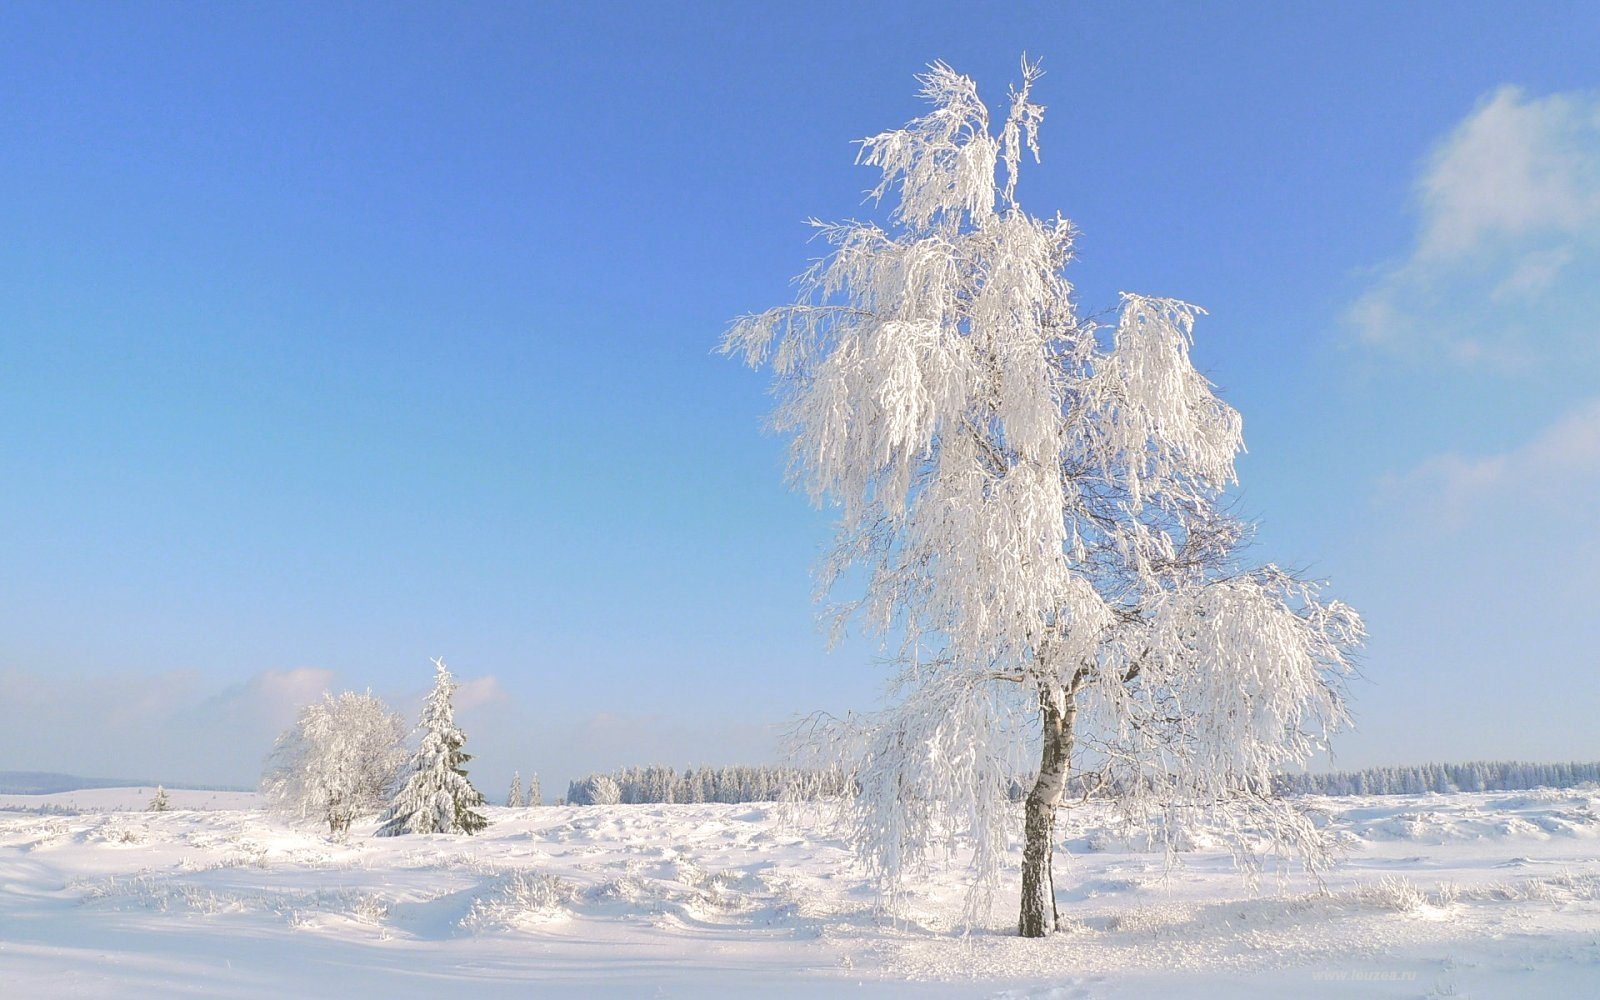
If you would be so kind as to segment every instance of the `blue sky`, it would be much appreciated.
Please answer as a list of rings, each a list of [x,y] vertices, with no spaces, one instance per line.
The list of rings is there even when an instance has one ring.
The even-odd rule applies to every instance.
[[[781,486],[782,443],[761,434],[765,380],[710,352],[730,316],[781,302],[811,252],[803,220],[869,213],[850,142],[918,114],[912,75],[933,58],[949,61],[998,101],[1023,51],[1045,59],[1043,164],[1025,170],[1018,196],[1035,215],[1063,211],[1084,232],[1075,277],[1086,306],[1109,305],[1120,288],[1185,298],[1207,307],[1195,356],[1246,419],[1243,508],[1263,521],[1258,555],[1308,568],[1368,615],[1373,632],[1341,765],[1455,757],[1600,757],[1600,292],[1600,20],[1581,5],[1011,5],[991,11],[924,5],[122,5],[10,4],[0,16],[0,700],[15,707],[0,740],[0,766],[246,783],[294,703],[326,687],[367,687],[413,705],[440,654],[470,683],[461,710],[487,785],[535,768],[552,780],[625,763],[741,762],[771,755],[777,726],[801,711],[870,706],[884,675],[861,641],[827,653],[814,625],[808,573],[829,521]]]

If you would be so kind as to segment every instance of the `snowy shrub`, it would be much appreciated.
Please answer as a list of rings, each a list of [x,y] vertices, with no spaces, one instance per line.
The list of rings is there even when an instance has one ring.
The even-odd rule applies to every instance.
[[[1600,875],[1563,871],[1551,876],[1536,877],[1515,881],[1499,881],[1457,890],[1456,895],[1461,901],[1480,902],[1545,902],[1549,903],[1590,902],[1600,899]]]
[[[500,875],[487,892],[475,899],[467,915],[462,918],[461,926],[473,930],[497,927],[515,927],[520,923],[548,921],[564,915],[567,906],[577,898],[577,892],[569,882],[546,874],[519,869]]]
[[[1358,902],[1371,907],[1403,913],[1417,912],[1430,904],[1425,892],[1409,880],[1393,876],[1384,876],[1375,884],[1359,887],[1354,894]]]
[[[148,838],[148,831],[143,827],[130,826],[115,822],[106,822],[97,831],[97,838],[106,843],[135,845],[144,843]]]
[[[634,903],[648,898],[653,895],[639,877],[629,872],[615,878],[604,881],[592,887],[588,893],[589,897],[596,902],[619,902]]]
[[[386,802],[404,758],[404,722],[373,694],[346,692],[336,696],[325,694],[322,701],[305,707],[296,722],[278,738],[260,787],[271,808],[283,815],[325,823],[335,837],[344,834],[355,818],[377,812]]]
[[[84,902],[104,902],[119,908],[133,908],[163,912],[184,912],[212,915],[223,913],[237,913],[262,908],[263,897],[259,895],[220,892],[200,887],[166,882],[145,871],[130,876],[122,877],[113,876],[87,886],[83,896]]]
[[[608,805],[619,804],[621,800],[621,791],[615,780],[605,775],[596,777],[589,790],[589,803],[593,805]]]
[[[1554,894],[1575,901],[1593,901],[1600,898],[1600,875],[1579,873],[1564,869],[1558,873],[1542,880],[1552,889]]]
[[[700,882],[694,900],[697,904],[721,911],[735,911],[748,908],[752,902],[746,890],[745,879],[735,873],[727,872],[706,875]]]
[[[389,907],[381,898],[371,895],[363,895],[353,901],[349,910],[349,915],[360,922],[379,926],[388,917]]]
[[[0,821],[0,838],[4,838],[8,846],[15,846],[30,850],[65,840],[69,836],[71,828],[62,820],[52,818],[41,820],[29,820],[18,822],[8,822]],[[35,813],[35,815],[52,815],[45,813]]]

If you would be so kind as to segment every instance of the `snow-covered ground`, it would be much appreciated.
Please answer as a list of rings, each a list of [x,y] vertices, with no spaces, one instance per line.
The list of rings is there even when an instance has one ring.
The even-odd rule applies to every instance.
[[[1178,868],[1111,836],[1092,809],[1068,810],[1061,826],[1072,859],[1057,876],[1068,931],[1041,942],[1008,936],[1016,897],[1000,896],[991,925],[964,938],[955,929],[963,895],[958,872],[933,872],[892,922],[875,914],[872,894],[838,840],[816,825],[786,820],[773,805],[684,805],[490,809],[490,830],[474,839],[434,835],[378,840],[366,824],[343,845],[200,792],[170,792],[177,812],[0,813],[0,995],[10,998],[81,996],[708,996],[1161,997],[1600,997],[1600,789],[1581,790],[1314,800],[1350,851],[1321,895],[1301,878],[1248,890],[1225,854],[1200,839]],[[73,800],[85,809],[143,806],[150,789],[4,797],[11,808]]]
[[[156,786],[116,787],[86,789],[46,794],[14,794],[0,793],[0,810],[96,812],[145,810],[156,792]],[[165,789],[170,808],[182,810],[235,810],[256,808],[260,802],[257,792],[203,789]]]

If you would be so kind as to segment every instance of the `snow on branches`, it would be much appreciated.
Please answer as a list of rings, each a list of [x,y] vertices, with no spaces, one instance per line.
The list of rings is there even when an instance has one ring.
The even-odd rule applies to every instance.
[[[974,83],[940,62],[918,79],[933,110],[904,127],[862,140],[859,162],[881,171],[872,198],[895,197],[887,222],[812,223],[831,251],[800,276],[797,302],[735,320],[721,347],[775,373],[774,428],[790,438],[790,476],[814,500],[839,507],[836,542],[819,569],[821,595],[864,581],[862,591],[829,610],[836,629],[854,619],[899,650],[898,696],[881,715],[821,734],[827,755],[849,754],[858,777],[851,826],[862,854],[892,889],[935,843],[974,845],[974,913],[997,875],[1007,823],[1006,790],[1028,752],[1040,763],[1027,807],[1023,934],[1049,931],[1050,831],[1067,783],[1091,777],[1113,792],[1129,820],[1216,809],[1315,862],[1322,853],[1313,831],[1267,795],[1275,770],[1307,758],[1345,718],[1338,685],[1364,632],[1357,614],[1277,567],[1245,568],[1237,556],[1248,529],[1225,506],[1242,443],[1242,420],[1194,367],[1189,354],[1198,308],[1175,300],[1124,293],[1116,326],[1108,330],[1081,316],[1065,276],[1077,233],[1067,220],[1030,217],[1014,198],[1024,145],[1036,156],[1042,109],[1030,96],[1040,70],[1028,61],[997,136]]]
[[[436,671],[435,684],[424,705],[418,728],[421,734],[420,745],[413,756],[405,781],[381,818],[377,836],[394,836],[415,833],[478,833],[488,824],[479,810],[486,802],[467,777],[464,765],[472,757],[463,750],[466,735],[454,724],[452,698],[456,685],[442,658],[433,660]]]
[[[269,758],[261,787],[270,805],[281,814],[327,823],[332,835],[341,837],[355,818],[377,812],[385,806],[405,757],[403,720],[371,693],[345,692],[337,696],[326,693],[321,701],[305,707],[294,724],[279,737]]]

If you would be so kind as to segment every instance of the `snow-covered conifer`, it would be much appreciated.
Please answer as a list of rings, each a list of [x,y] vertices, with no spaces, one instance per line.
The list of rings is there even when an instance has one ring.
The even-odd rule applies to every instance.
[[[530,772],[526,795],[526,806],[536,807],[543,805],[540,779],[537,772]]]
[[[507,797],[507,807],[512,808],[520,808],[525,805],[524,794],[520,772],[515,772]]]
[[[170,807],[169,798],[163,786],[158,785],[155,793],[148,805],[148,811],[159,812],[169,811]]]
[[[1316,862],[1326,846],[1316,826],[1269,790],[1278,771],[1309,758],[1345,718],[1338,686],[1364,628],[1354,611],[1277,567],[1248,568],[1238,558],[1249,527],[1229,513],[1226,495],[1242,445],[1242,422],[1189,360],[1197,307],[1176,300],[1124,293],[1115,326],[1103,328],[1081,314],[1063,270],[1074,255],[1075,227],[1059,216],[1039,220],[1020,209],[1015,190],[1024,153],[1035,156],[1043,109],[1030,98],[1040,71],[1027,62],[997,134],[973,81],[939,62],[920,78],[930,113],[862,142],[858,161],[882,171],[872,195],[897,199],[885,223],[815,224],[832,251],[802,275],[798,302],[735,320],[722,346],[774,371],[779,400],[772,425],[792,437],[791,472],[811,497],[840,507],[835,548],[823,564],[823,589],[862,581],[864,595],[839,605],[838,625],[852,618],[899,644],[898,696],[882,715],[819,731],[824,761],[851,761],[853,841],[891,893],[939,843],[965,842],[975,871],[970,914],[984,909],[1007,852],[1009,780],[1038,761],[1025,809],[1020,933],[1040,937],[1056,925],[1051,861],[1056,810],[1075,781],[1099,785],[1126,819],[1175,834],[1183,819],[1203,812],[1232,831],[1242,852],[1263,836]]]
[[[304,707],[295,724],[278,737],[260,786],[271,808],[285,815],[327,823],[331,834],[341,836],[355,818],[377,812],[386,803],[405,758],[405,727],[402,718],[371,693],[345,692],[337,696],[326,693],[321,701]]]
[[[486,801],[468,779],[463,765],[472,757],[463,750],[466,735],[454,724],[452,698],[456,685],[442,658],[433,660],[436,669],[435,684],[423,708],[418,728],[422,737],[402,785],[381,819],[378,836],[393,836],[414,833],[478,833],[488,824],[486,818],[477,811]]]

